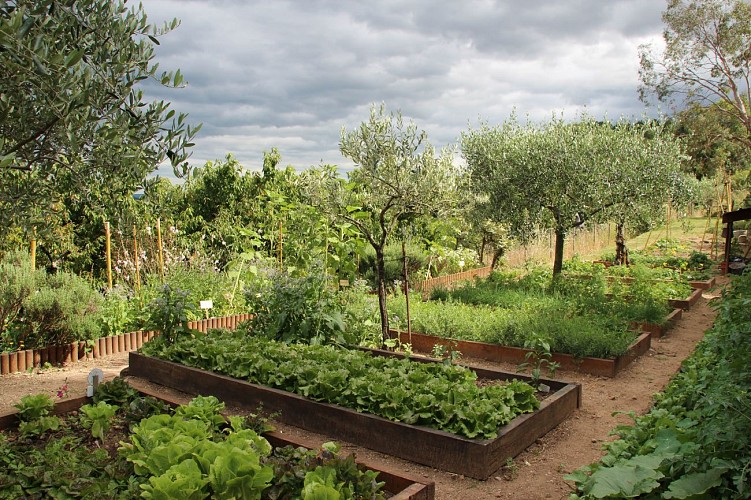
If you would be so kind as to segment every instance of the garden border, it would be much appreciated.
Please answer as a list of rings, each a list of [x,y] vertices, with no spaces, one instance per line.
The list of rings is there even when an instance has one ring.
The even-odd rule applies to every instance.
[[[658,339],[664,336],[682,316],[683,309],[679,308],[674,308],[671,313],[667,315],[664,324],[658,324],[643,322],[635,322],[631,324],[634,327],[651,334],[654,339]]]
[[[704,290],[700,288],[695,288],[689,296],[683,299],[668,299],[668,303],[671,307],[678,308],[685,310],[689,310],[691,306],[693,306],[701,297]]]
[[[140,330],[107,337],[100,337],[91,341],[78,341],[62,345],[56,345],[7,353],[0,353],[0,376],[42,367],[48,363],[52,365],[65,365],[83,360],[97,359],[122,352],[129,352],[137,349],[157,335],[158,332]],[[235,329],[238,324],[251,318],[252,314],[245,313],[222,317],[217,317],[188,322],[188,327],[204,333],[210,329],[219,328]]]
[[[256,407],[260,402],[266,411],[281,412],[278,421],[429,466],[484,480],[505,464],[506,460],[519,454],[581,406],[581,385],[553,380],[541,380],[554,390],[541,404],[540,409],[533,413],[518,416],[507,425],[500,428],[496,439],[474,440],[430,428],[405,424],[331,404],[313,401],[292,393],[247,382],[226,376],[131,352],[127,375],[139,377],[154,383],[192,394],[213,395],[228,403]],[[520,379],[529,380],[526,376],[469,366],[479,377],[499,380]],[[374,350],[375,355],[400,357],[396,353]],[[416,358],[421,363],[438,361]]]
[[[507,362],[519,364],[525,362],[527,354],[534,351],[528,349],[481,342],[453,339],[412,332],[411,339],[408,333],[392,331],[392,335],[398,333],[401,343],[410,343],[414,350],[423,353],[431,353],[435,344],[460,351],[463,356],[471,357],[493,362]],[[643,332],[629,347],[626,354],[609,359],[589,357],[579,358],[569,354],[553,353],[551,360],[560,364],[560,369],[593,375],[612,378],[627,368],[635,359],[644,354],[650,349],[652,335],[648,332]]]
[[[404,472],[398,472],[386,466],[379,464],[373,464],[366,461],[357,460],[358,467],[379,472],[378,479],[386,483],[384,488],[395,496],[389,498],[396,500],[435,500],[435,483]],[[271,431],[263,434],[273,447],[278,447],[290,445],[297,447],[301,446],[310,449],[318,449],[321,444],[300,438],[290,438],[276,431]],[[71,399],[56,401],[51,414],[56,415],[61,415],[77,410],[82,406],[93,401],[90,397],[83,396]],[[19,422],[17,410],[0,416],[0,431],[17,427]],[[179,404],[176,400],[144,388],[133,386],[141,393],[159,399],[168,404],[175,406]]]

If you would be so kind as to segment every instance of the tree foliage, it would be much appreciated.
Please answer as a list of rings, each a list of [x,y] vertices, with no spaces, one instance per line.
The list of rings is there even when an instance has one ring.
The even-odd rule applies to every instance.
[[[158,38],[178,25],[176,20],[158,29],[149,24],[141,6],[127,8],[124,2],[106,0],[58,1],[0,0],[0,227],[2,231],[15,225],[47,227],[54,216],[62,212],[61,199],[97,206],[101,188],[131,194],[163,160],[169,160],[177,174],[184,173],[191,140],[199,127],[188,126],[184,113],[177,115],[166,101],[147,101],[139,83],[150,78],[164,85],[178,87],[184,83],[180,71],[159,74],[153,60]]]
[[[340,152],[356,164],[347,181],[336,177],[333,171],[320,177],[319,191],[325,199],[316,200],[331,213],[357,228],[376,252],[376,278],[384,339],[388,338],[389,323],[385,305],[386,295],[384,248],[397,227],[421,215],[439,216],[451,211],[456,177],[450,151],[444,150],[437,155],[425,132],[419,131],[414,123],[404,123],[400,112],[387,113],[383,105],[371,107],[370,119],[351,131],[341,130]]]
[[[672,137],[650,130],[651,125],[635,127],[622,120],[615,124],[598,122],[584,115],[578,123],[567,123],[558,117],[539,125],[532,124],[522,125],[513,116],[500,126],[491,127],[486,124],[462,134],[462,152],[467,162],[472,188],[481,196],[487,196],[488,211],[495,220],[507,224],[510,235],[522,241],[528,239],[538,227],[552,227],[556,234],[554,274],[561,272],[564,240],[569,231],[588,222],[608,217],[624,220],[636,213],[636,207],[652,207],[664,203],[680,164],[680,149]]]
[[[643,100],[653,93],[662,101],[681,97],[688,103],[694,102],[706,106],[718,103],[725,103],[715,109],[740,122],[742,129],[731,138],[751,148],[751,113],[749,113],[751,65],[751,5],[744,0],[668,0],[667,10],[663,13],[665,50],[662,54],[656,54],[650,46],[643,46],[640,51],[641,65],[640,76],[642,84],[640,94]]]

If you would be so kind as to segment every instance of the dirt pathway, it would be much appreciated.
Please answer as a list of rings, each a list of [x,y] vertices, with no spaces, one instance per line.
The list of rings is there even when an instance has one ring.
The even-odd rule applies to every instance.
[[[614,412],[645,412],[650,406],[652,395],[664,387],[711,325],[715,315],[707,302],[717,291],[710,291],[680,319],[666,336],[652,343],[652,351],[635,361],[624,373],[612,379],[559,371],[556,378],[583,384],[583,407],[486,481],[479,481],[421,466],[362,448],[342,443],[344,448],[374,463],[382,463],[395,470],[402,470],[436,482],[436,498],[448,500],[477,499],[495,499],[566,498],[571,489],[563,479],[563,475],[600,457],[602,442],[611,439],[608,434],[616,425],[630,422],[625,415],[613,416]],[[54,396],[67,381],[69,397],[85,395],[87,375],[93,367],[102,368],[107,379],[114,377],[127,365],[127,354],[119,354],[108,358],[80,363],[72,367],[4,376],[0,377],[0,413],[7,413],[23,395],[44,392]],[[279,424],[279,430],[322,442],[332,440],[332,436],[321,436]],[[517,366],[464,359],[470,363],[514,372]]]

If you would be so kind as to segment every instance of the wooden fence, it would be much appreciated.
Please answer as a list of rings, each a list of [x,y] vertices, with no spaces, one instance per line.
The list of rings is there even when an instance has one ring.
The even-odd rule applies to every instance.
[[[40,368],[47,364],[54,365],[65,365],[83,360],[97,359],[122,352],[129,352],[139,348],[159,333],[151,331],[136,331],[95,339],[91,341],[78,341],[68,344],[51,346],[0,354],[0,375],[5,375]],[[210,329],[217,328],[235,329],[238,324],[251,318],[252,314],[238,314],[230,316],[193,321],[188,323],[189,328],[205,333]]]
[[[458,273],[442,276],[421,281],[416,284],[415,290],[425,293],[429,292],[435,288],[452,288],[456,283],[473,280],[476,278],[484,278],[490,275],[492,271],[492,267],[488,266],[486,267],[473,269]]]

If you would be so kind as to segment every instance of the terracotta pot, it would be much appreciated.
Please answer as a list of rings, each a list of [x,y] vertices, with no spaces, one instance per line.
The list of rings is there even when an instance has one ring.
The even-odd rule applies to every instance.
[[[29,349],[28,349],[24,351],[26,368],[27,370],[31,370],[34,366],[34,351]]]
[[[77,363],[79,360],[79,342],[74,342],[69,345],[70,359],[71,363]]]
[[[105,352],[104,354],[108,356],[112,354],[113,354],[113,340],[111,336],[109,336],[105,338]]]
[[[33,352],[33,366],[36,367],[41,367],[41,350],[39,349],[34,349]]]
[[[117,348],[116,353],[122,352],[125,351],[125,334],[121,334],[116,337],[117,341]]]

